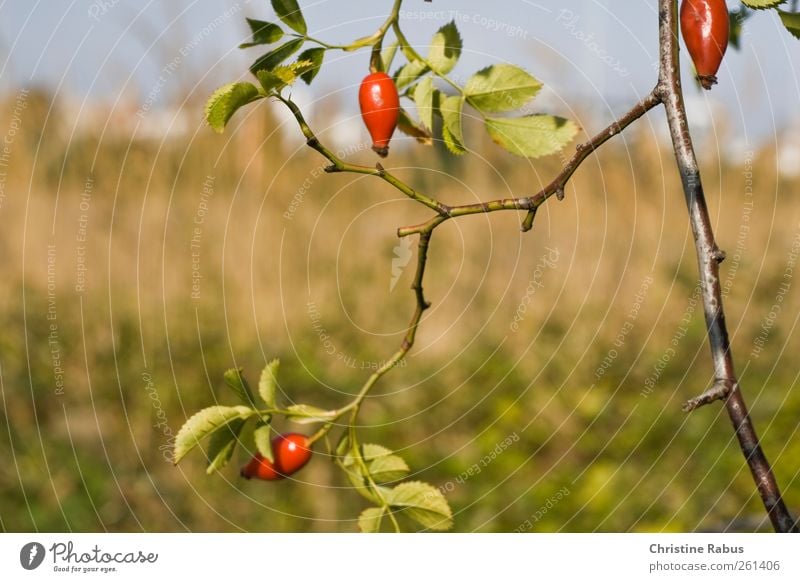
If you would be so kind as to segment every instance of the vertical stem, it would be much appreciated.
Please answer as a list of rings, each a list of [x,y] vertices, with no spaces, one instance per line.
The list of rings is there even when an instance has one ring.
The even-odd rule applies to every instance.
[[[697,406],[718,399],[723,399],[740,445],[774,529],[778,532],[798,532],[797,525],[785,505],[770,465],[760,445],[735,374],[728,333],[726,328],[719,277],[719,264],[725,257],[716,244],[704,194],[699,170],[688,126],[680,80],[677,5],[677,0],[659,0],[660,48],[660,70],[657,90],[665,106],[677,164],[681,177],[696,247],[705,316],[716,381],[713,388],[694,402]]]

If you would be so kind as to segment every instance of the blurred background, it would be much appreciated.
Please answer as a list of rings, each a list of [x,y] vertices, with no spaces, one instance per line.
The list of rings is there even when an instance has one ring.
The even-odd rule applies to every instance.
[[[3,531],[354,531],[363,502],[324,454],[283,484],[239,480],[240,455],[222,474],[207,478],[200,451],[173,468],[168,454],[175,431],[200,407],[235,401],[221,380],[225,369],[241,365],[253,383],[266,361],[280,356],[283,399],[332,407],[343,404],[399,343],[414,305],[411,283],[416,245],[397,241],[396,229],[431,216],[386,184],[368,177],[321,174],[323,160],[304,146],[296,126],[276,104],[262,102],[239,113],[222,137],[203,124],[202,105],[214,87],[245,76],[259,49],[236,49],[249,36],[244,17],[275,20],[269,1],[171,2],[97,1],[2,3],[0,17],[0,251],[4,268],[0,284],[0,455],[0,526]],[[680,186],[661,113],[656,110],[588,160],[571,181],[564,202],[549,201],[531,233],[519,233],[520,214],[504,213],[453,220],[435,231],[425,286],[433,307],[425,314],[414,350],[403,364],[384,377],[362,414],[364,440],[395,448],[411,463],[413,476],[443,488],[454,510],[456,531],[749,531],[770,529],[723,408],[717,404],[685,416],[679,404],[709,387],[712,377],[696,283],[696,262]],[[729,254],[720,271],[736,363],[751,412],[790,508],[800,514],[799,390],[798,284],[794,278],[800,246],[800,77],[796,69],[800,47],[769,11],[747,20],[741,50],[729,52],[715,90],[703,94],[687,80],[686,98],[719,245]],[[656,1],[548,2],[406,1],[403,28],[421,47],[445,22],[456,20],[466,47],[456,74],[464,76],[493,62],[521,64],[546,84],[535,110],[571,117],[591,135],[649,91],[656,77]],[[384,165],[420,190],[452,204],[529,194],[549,182],[562,163],[558,156],[533,162],[514,157],[493,146],[478,124],[466,123],[467,156],[454,158],[439,144],[426,148],[399,134]],[[350,162],[374,164],[355,100],[369,56],[331,51],[315,84],[292,90],[316,133]],[[329,2],[302,2],[311,34],[337,44],[371,34],[383,20],[392,2]]]

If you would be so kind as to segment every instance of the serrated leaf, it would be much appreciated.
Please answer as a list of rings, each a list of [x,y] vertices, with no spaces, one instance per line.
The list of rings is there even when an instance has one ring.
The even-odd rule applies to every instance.
[[[402,483],[391,489],[385,497],[387,502],[391,506],[402,510],[402,514],[407,516],[427,528],[439,531],[449,529],[453,526],[452,512],[446,500],[440,491],[427,483],[415,481]]]
[[[264,70],[257,71],[256,75],[266,95],[279,93],[287,86],[292,84],[300,77],[312,69],[314,65],[309,61],[299,61],[286,65],[279,65],[270,71]]]
[[[362,445],[361,444],[360,452],[361,456],[365,463],[368,463],[379,458],[388,456],[393,454],[393,451],[381,445],[367,443]],[[356,463],[356,459],[351,450],[342,458],[342,464],[346,467],[351,467]]]
[[[467,151],[463,143],[462,118],[462,111],[464,102],[464,98],[459,96],[449,96],[440,99],[439,112],[442,117],[443,121],[442,133],[445,144],[449,151],[456,155],[460,155]]]
[[[559,151],[574,138],[578,130],[577,126],[571,121],[558,117],[546,115],[532,115],[516,118],[486,118],[485,125],[487,130],[493,141],[511,153],[524,157],[535,158],[553,154]]]
[[[513,65],[501,64],[485,68],[471,76],[464,88],[467,101],[474,108],[484,112],[495,113],[512,111],[519,108],[536,96],[542,87],[542,83],[522,69]]]
[[[358,523],[360,531],[363,533],[379,533],[381,524],[385,511],[384,508],[378,507],[371,508],[367,508],[360,514]]]
[[[303,35],[307,35],[307,26],[304,18],[296,0],[271,0],[272,7],[282,22],[297,32]]]
[[[757,10],[761,10],[775,7],[783,3],[787,0],[742,0],[742,3],[746,6]]]
[[[188,419],[181,428],[175,438],[173,453],[173,461],[175,465],[203,439],[237,419],[246,419],[256,413],[253,409],[245,406],[212,406],[198,412]]]
[[[433,127],[433,116],[434,96],[433,79],[430,77],[426,77],[419,82],[415,88],[413,96],[422,126],[432,132]]]
[[[439,74],[447,74],[454,68],[461,54],[463,43],[454,20],[439,29],[432,39],[427,59],[428,64],[431,66],[432,70]]]
[[[383,483],[401,480],[407,476],[410,470],[406,462],[400,457],[396,455],[380,456],[369,464],[369,472],[373,479],[377,483]]]
[[[272,433],[270,425],[265,423],[260,423],[253,432],[254,442],[257,450],[260,454],[271,462],[274,462],[274,458],[272,450],[271,441]]]
[[[265,70],[270,71],[274,69],[299,50],[304,43],[304,39],[294,39],[264,54],[251,65],[250,69],[251,73],[255,74],[260,70]]]
[[[800,39],[800,13],[795,13],[778,10],[782,22],[786,29],[796,38]]]
[[[276,402],[277,378],[280,362],[278,359],[274,359],[266,365],[262,371],[259,382],[259,395],[266,404],[268,408],[275,408]]]
[[[284,35],[283,30],[276,24],[269,22],[254,19],[246,18],[247,22],[251,29],[252,33],[251,41],[246,43],[240,44],[238,48],[248,48],[254,46],[274,43],[280,40]]]
[[[397,128],[403,133],[411,137],[415,138],[417,142],[423,145],[433,145],[432,135],[427,129],[410,117],[407,111],[401,108],[399,115]]]
[[[303,404],[296,404],[287,408],[286,413],[287,418],[298,424],[306,424],[318,422],[325,422],[333,419],[338,412],[334,410],[325,410],[311,405]]]
[[[381,503],[380,499],[363,475],[354,469],[348,469],[343,467],[345,473],[356,492],[372,503],[377,504]]]
[[[399,45],[398,41],[395,41],[387,47],[382,50],[381,55],[381,62],[383,67],[383,71],[388,72],[390,69],[396,54]]]
[[[248,383],[243,374],[243,368],[233,369],[233,368],[225,371],[223,375],[225,383],[240,399],[244,403],[251,406],[255,405],[254,399]]]
[[[226,426],[214,432],[211,437],[208,449],[208,458],[209,462],[206,471],[209,475],[222,469],[228,462],[232,456],[240,437],[241,432],[247,420],[235,419]]]
[[[421,61],[415,60],[407,63],[397,71],[394,76],[396,88],[401,89],[415,82],[418,78],[429,70],[427,64]]]
[[[217,89],[208,100],[205,107],[205,119],[215,132],[221,133],[234,113],[240,108],[263,97],[253,83],[245,82],[238,82],[225,85]]]
[[[319,72],[323,62],[325,53],[325,49],[320,47],[304,50],[298,57],[298,61],[311,63],[311,66],[304,72],[299,75],[307,85],[310,85]]]

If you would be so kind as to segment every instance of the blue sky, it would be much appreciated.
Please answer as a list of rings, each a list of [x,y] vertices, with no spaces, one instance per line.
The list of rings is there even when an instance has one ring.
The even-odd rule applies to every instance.
[[[0,3],[0,54],[2,90],[41,83],[66,94],[105,100],[126,99],[151,102],[157,109],[189,89],[202,93],[246,71],[246,66],[260,54],[258,48],[242,51],[235,48],[247,35],[243,16],[274,19],[268,0],[172,1],[121,0],[31,0]],[[549,86],[548,109],[592,103],[602,112],[620,111],[649,90],[654,81],[656,53],[656,0],[504,0],[488,3],[475,0],[406,0],[404,7],[405,28],[412,42],[423,44],[438,27],[455,18],[467,46],[456,74],[464,75],[493,62],[509,60],[525,67]],[[769,136],[798,115],[800,80],[795,64],[800,62],[800,42],[788,35],[772,11],[758,14],[747,23],[743,51],[729,53],[720,75],[720,84],[708,96],[687,88],[690,100],[710,99],[728,108],[733,125],[749,136]],[[345,42],[372,32],[384,17],[392,0],[301,0],[313,35],[334,42]],[[351,88],[366,72],[367,53],[335,53],[311,90],[311,99]]]

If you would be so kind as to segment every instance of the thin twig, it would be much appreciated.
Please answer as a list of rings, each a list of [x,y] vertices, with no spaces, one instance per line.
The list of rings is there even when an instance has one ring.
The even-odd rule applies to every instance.
[[[704,310],[716,381],[713,388],[699,397],[688,402],[685,407],[690,410],[720,399],[724,400],[740,445],[774,529],[778,532],[798,532],[798,527],[785,505],[770,465],[761,447],[736,377],[723,308],[719,276],[719,263],[724,256],[716,244],[704,194],[699,170],[688,125],[680,80],[677,9],[677,0],[659,0],[660,56],[660,70],[657,91],[665,106],[676,159],[682,181],[694,238],[699,268]]]
[[[345,162],[332,151],[321,143],[308,124],[298,106],[291,100],[278,96],[277,98],[289,108],[296,120],[306,140],[307,145],[325,157],[332,164],[324,170],[329,173],[352,173],[376,176],[390,184],[411,199],[421,203],[440,214],[447,214],[449,206],[430,198],[419,192],[386,170],[379,164],[373,167],[350,164]]]
[[[483,214],[503,210],[529,210],[521,226],[523,232],[531,229],[536,211],[547,199],[554,195],[562,198],[565,187],[572,176],[584,161],[602,145],[662,102],[654,90],[624,115],[587,141],[576,146],[576,151],[572,158],[564,165],[558,175],[545,187],[533,196],[518,198],[508,198],[473,204],[451,206],[447,211],[421,224],[398,229],[398,236],[402,237],[425,232],[430,232],[448,219],[466,215]]]

